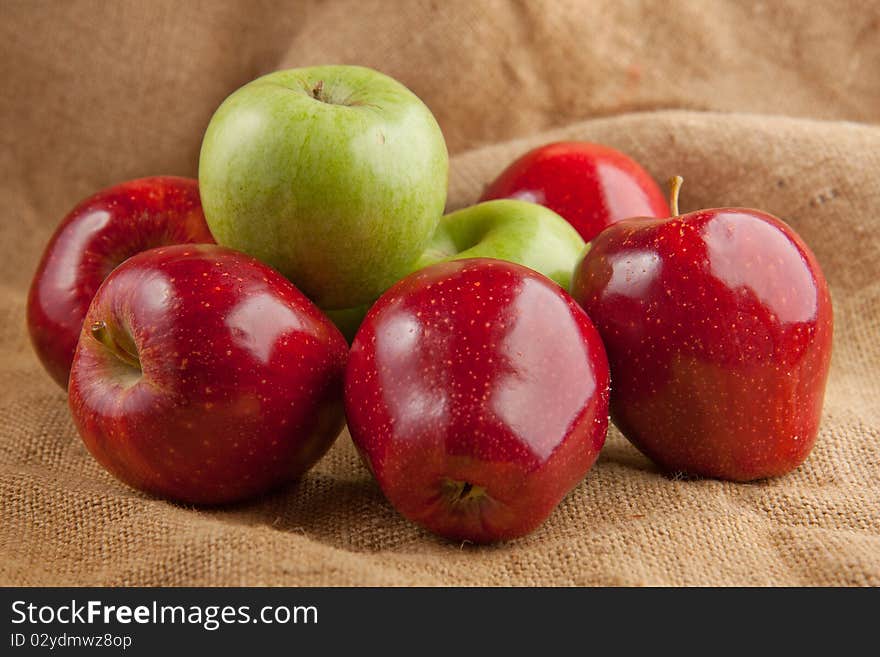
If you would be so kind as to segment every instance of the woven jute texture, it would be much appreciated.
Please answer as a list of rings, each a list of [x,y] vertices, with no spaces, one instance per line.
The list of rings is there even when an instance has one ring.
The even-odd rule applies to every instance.
[[[4,0],[0,5],[0,297],[0,584],[28,585],[880,585],[880,46],[880,6],[875,2],[554,1],[546,2],[463,1],[253,2],[49,2]],[[452,157],[449,209],[469,204],[510,159],[535,145],[562,138],[597,140],[635,156],[660,182],[677,173],[685,177],[682,210],[729,205],[759,207],[787,220],[814,249],[831,285],[835,315],[834,355],[819,439],[807,463],[786,477],[747,485],[705,480],[683,481],[662,475],[613,428],[598,463],[537,532],[523,539],[491,547],[449,544],[404,521],[387,505],[344,432],[327,456],[298,483],[259,501],[222,509],[189,509],[139,494],[113,479],[87,454],[70,420],[64,395],[41,369],[26,339],[25,294],[43,246],[60,218],[80,199],[107,185],[147,174],[195,175],[201,136],[213,110],[236,86],[273,69],[319,63],[359,63],[380,69],[412,87],[435,112],[448,139]]]

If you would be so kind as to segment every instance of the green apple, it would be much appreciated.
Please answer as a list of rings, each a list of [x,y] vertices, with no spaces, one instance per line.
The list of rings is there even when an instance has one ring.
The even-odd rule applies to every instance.
[[[199,167],[201,197],[207,222],[217,242],[247,253],[276,268],[324,309],[347,308],[369,302],[411,269],[433,235],[445,205],[448,173],[448,153],[437,121],[421,100],[399,82],[374,70],[352,66],[323,66],[280,71],[258,78],[229,95],[212,117],[202,143]]]
[[[579,234],[566,220],[548,208],[530,202],[514,200],[493,200],[470,206],[444,216],[441,220],[428,247],[412,269],[414,271],[441,261],[481,257],[505,260],[529,267],[550,278],[568,291],[573,271],[587,247]]]
[[[333,322],[343,335],[350,345],[351,344],[364,318],[372,305],[373,302],[346,309],[326,310],[323,311],[329,319]]]
[[[415,271],[442,261],[470,258],[485,257],[506,260],[529,267],[549,277],[568,291],[574,269],[588,248],[576,229],[560,216],[548,208],[529,202],[514,200],[493,200],[470,206],[444,216],[441,220],[429,245],[410,270]],[[369,308],[369,304],[344,310],[327,312],[330,317],[350,342]]]

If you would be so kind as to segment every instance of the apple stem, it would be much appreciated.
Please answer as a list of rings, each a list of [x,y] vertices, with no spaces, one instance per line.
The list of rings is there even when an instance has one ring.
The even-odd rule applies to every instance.
[[[669,183],[670,187],[670,208],[673,216],[679,216],[679,195],[683,180],[682,176],[676,175],[670,179]]]
[[[131,367],[140,370],[140,362],[137,356],[126,349],[115,340],[113,338],[105,322],[103,321],[96,321],[90,326],[91,333],[94,338],[108,349],[120,360]]]
[[[324,83],[323,80],[319,80],[315,85],[312,91],[312,95],[314,99],[318,100],[323,102],[322,91],[323,93],[323,87]]]

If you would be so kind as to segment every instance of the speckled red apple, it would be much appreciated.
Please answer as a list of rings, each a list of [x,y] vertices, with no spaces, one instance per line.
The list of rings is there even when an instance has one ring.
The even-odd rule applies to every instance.
[[[27,321],[33,346],[45,368],[60,386],[67,388],[71,363],[85,314],[98,287],[111,271],[128,257],[150,248],[179,243],[214,243],[203,214],[197,181],[180,177],[160,176],[128,181],[104,190],[82,201],[62,220],[47,246],[33,279],[28,300]]]
[[[665,217],[669,215],[669,207],[663,193],[651,176],[635,161],[623,153],[607,146],[586,142],[557,142],[533,149],[509,165],[485,190],[480,200],[514,198],[544,205],[563,217],[576,228],[585,241],[589,242],[604,229],[615,222],[633,217]]]
[[[332,323],[286,279],[272,269],[243,254],[215,245],[179,245],[147,251],[131,258],[112,272],[97,292],[87,314],[71,371],[69,397],[71,411],[82,439],[95,458],[121,480],[138,489],[183,502],[206,504],[229,502],[251,497],[301,475],[326,451],[343,426],[342,379],[347,356],[347,343]]]
[[[485,542],[521,536],[536,528],[591,468],[605,440],[608,418],[608,365],[602,342],[588,317],[562,288],[531,269],[501,260],[473,259],[436,264],[411,275],[387,291],[369,312],[354,341],[346,374],[346,413],[353,440],[391,504],[406,517],[440,535],[454,539]]]
[[[814,445],[819,426],[832,345],[832,308],[827,283],[813,253],[788,225],[772,215],[753,209],[718,208],[652,221],[642,219],[620,222],[600,234],[574,274],[573,295],[593,319],[607,347],[614,387],[611,403],[612,420],[642,452],[666,469],[715,478],[745,481],[786,474],[805,460]]]

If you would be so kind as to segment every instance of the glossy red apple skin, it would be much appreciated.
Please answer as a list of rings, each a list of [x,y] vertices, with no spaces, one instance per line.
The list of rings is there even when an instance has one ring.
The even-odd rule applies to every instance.
[[[504,198],[514,198],[533,202],[546,206],[564,218],[576,228],[585,241],[589,242],[605,228],[619,221],[634,217],[667,217],[670,213],[666,198],[652,177],[634,160],[617,150],[598,144],[586,142],[557,142],[533,149],[509,165],[486,189],[481,197],[481,201]]]
[[[563,289],[537,272],[515,264],[489,259],[472,259],[436,264],[409,276],[387,291],[371,309],[354,340],[346,375],[346,413],[352,438],[390,503],[407,518],[444,537],[481,543],[518,537],[535,529],[591,468],[604,442],[607,430],[609,373],[604,349],[592,322]]]
[[[594,321],[607,348],[614,386],[611,402],[612,421],[644,453],[667,470],[729,480],[746,481],[782,475],[800,465],[811,451],[817,435],[831,354],[833,319],[828,287],[815,256],[789,226],[769,214],[749,209],[725,208],[705,210],[663,220],[622,221],[601,234],[575,271],[572,293]]]
[[[69,403],[77,428],[90,453],[114,475],[135,488],[176,501],[199,504],[231,502],[255,496],[303,474],[328,448],[343,426],[342,384],[348,345],[338,330],[306,297],[276,271],[239,252],[214,245],[176,245],[138,253],[115,270],[100,287],[90,307],[74,359],[70,380]],[[127,365],[91,331],[95,322],[104,322],[115,343],[138,355],[141,370]]]
[[[78,204],[62,221],[49,241],[32,281],[27,305],[27,322],[33,346],[45,369],[60,386],[67,388],[71,362],[85,314],[97,289],[110,272],[128,257],[150,248],[177,243],[214,243],[203,214],[197,180],[168,176],[159,176],[128,181],[101,191]]]

